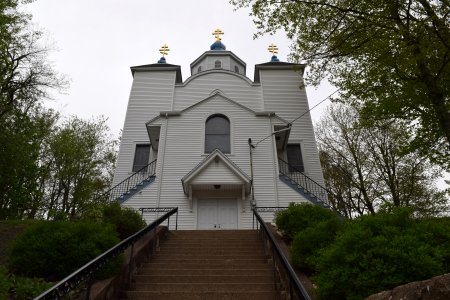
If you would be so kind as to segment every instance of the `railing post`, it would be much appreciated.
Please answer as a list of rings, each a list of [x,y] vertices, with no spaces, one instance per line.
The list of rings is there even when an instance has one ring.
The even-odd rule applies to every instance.
[[[85,299],[88,300],[92,299],[91,298],[90,295],[92,284],[92,279],[90,279],[87,281],[86,294]]]
[[[133,260],[134,248],[134,242],[131,244],[130,255],[128,270],[128,279],[127,284],[129,288],[131,285],[133,273],[133,269],[132,264]]]
[[[255,225],[255,219],[254,210],[251,212],[253,212],[252,217],[252,228],[254,231],[255,227],[254,229]]]

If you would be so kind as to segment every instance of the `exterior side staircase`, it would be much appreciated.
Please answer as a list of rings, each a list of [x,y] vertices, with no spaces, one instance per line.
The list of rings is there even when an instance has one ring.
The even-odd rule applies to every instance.
[[[155,160],[150,163],[128,177],[121,182],[110,189],[104,193],[96,197],[98,199],[103,199],[113,201],[117,201],[121,203],[125,202],[135,194],[153,182],[154,182],[156,175],[156,166],[157,160]]]
[[[327,189],[316,182],[305,174],[281,159],[279,159],[279,178],[290,187],[298,193],[313,203],[319,205],[323,206],[325,208],[331,208],[328,200],[328,193]]]
[[[272,300],[276,298],[272,265],[265,254],[262,240],[258,238],[256,232],[251,230],[190,230],[186,231],[170,231],[167,239],[161,243],[160,251],[146,263],[138,269],[138,273],[134,277],[130,289],[123,291],[123,297],[127,299],[150,299],[171,300],[194,299],[223,300],[227,299],[240,300],[249,299]]]

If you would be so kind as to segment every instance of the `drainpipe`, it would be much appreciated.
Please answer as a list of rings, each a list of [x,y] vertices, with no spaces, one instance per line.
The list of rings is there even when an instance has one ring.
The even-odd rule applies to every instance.
[[[250,162],[251,180],[251,205],[253,209],[256,205],[256,203],[254,195],[254,181],[253,166],[252,149],[256,147],[253,144],[252,146],[252,142],[251,138],[248,139],[250,158]]]

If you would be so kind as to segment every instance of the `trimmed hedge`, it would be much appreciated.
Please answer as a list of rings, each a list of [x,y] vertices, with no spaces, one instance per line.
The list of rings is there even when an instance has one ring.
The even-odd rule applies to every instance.
[[[281,211],[277,212],[275,216],[275,222],[277,226],[289,240],[293,240],[297,233],[310,227],[315,226],[318,222],[325,221],[330,219],[334,219],[338,216],[332,211],[324,208],[320,206],[307,203],[289,203],[288,209]]]
[[[291,204],[288,209],[277,214],[276,223],[286,236],[292,239],[291,254],[293,264],[307,274],[313,274],[313,278],[318,287],[317,292],[320,299],[352,300],[363,299],[372,294],[410,282],[427,279],[450,271],[450,218],[415,218],[412,209],[397,209],[390,213],[379,213],[375,215],[363,216],[353,220],[343,220],[332,212],[321,207],[307,204]]]
[[[326,247],[332,243],[338,230],[342,227],[344,222],[336,216],[326,220],[324,220],[297,233],[294,238],[291,245],[291,256],[293,265],[299,268],[304,272],[309,275],[315,272],[317,268],[317,261],[320,255],[320,250]]]
[[[131,208],[124,207],[117,203],[113,203],[103,207],[102,211],[103,217],[103,221],[114,225],[120,239],[122,240],[130,236],[146,226],[145,222],[137,211]]]
[[[427,279],[450,271],[449,266],[450,244],[450,233],[448,229],[448,220],[417,220],[413,218],[409,210],[399,210],[390,214],[382,213],[372,216],[363,216],[347,224],[344,229],[338,232],[335,241],[321,250],[318,259],[315,279],[318,286],[318,294],[321,299],[346,299],[351,300],[362,299],[374,293],[393,288],[399,285],[414,281]]]
[[[71,273],[116,244],[120,241],[113,227],[114,226],[99,223],[85,222],[52,221],[50,222],[43,222],[32,225],[13,242],[8,257],[8,263],[10,271],[17,275],[29,277],[34,277],[43,278],[47,281],[58,281]],[[119,255],[115,260],[105,267],[111,270],[106,274],[102,274],[106,277],[115,273],[121,265],[123,258]]]

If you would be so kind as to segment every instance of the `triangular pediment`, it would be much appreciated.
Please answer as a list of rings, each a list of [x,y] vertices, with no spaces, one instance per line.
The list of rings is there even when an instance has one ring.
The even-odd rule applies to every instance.
[[[187,174],[182,179],[183,189],[187,195],[188,191],[196,187],[207,187],[209,186],[214,188],[243,186],[247,195],[250,191],[250,185],[251,181],[250,177],[246,174],[224,154],[220,150],[216,149]]]

